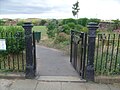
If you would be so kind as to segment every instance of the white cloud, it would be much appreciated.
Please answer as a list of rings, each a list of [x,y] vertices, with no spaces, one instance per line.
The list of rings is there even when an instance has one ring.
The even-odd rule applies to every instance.
[[[72,6],[77,0],[29,0],[19,0],[21,1],[15,0],[6,0],[4,1],[9,1],[12,3],[7,3],[7,4],[1,5],[0,16],[0,18],[6,17],[11,18],[28,18],[32,17],[41,18],[73,18],[72,12]],[[79,2],[80,9],[79,14],[79,18],[85,17],[90,18],[110,19],[115,19],[119,18],[120,20],[120,11],[119,13],[120,7],[120,1],[118,0],[78,0],[80,3]],[[6,8],[4,7],[8,4],[8,8]],[[22,7],[21,8],[21,9],[18,8]],[[28,13],[31,12],[30,14]],[[17,12],[17,16],[16,14]]]

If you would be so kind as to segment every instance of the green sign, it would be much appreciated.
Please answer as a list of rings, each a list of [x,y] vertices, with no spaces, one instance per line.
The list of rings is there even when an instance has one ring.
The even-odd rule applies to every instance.
[[[5,39],[0,39],[0,50],[6,50],[6,43]]]

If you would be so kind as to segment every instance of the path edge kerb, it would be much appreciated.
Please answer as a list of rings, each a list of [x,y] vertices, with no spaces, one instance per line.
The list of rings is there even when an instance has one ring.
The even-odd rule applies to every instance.
[[[19,74],[17,73],[18,74],[11,73],[13,74],[4,73],[0,73],[0,79],[25,79],[25,74]]]
[[[95,78],[95,82],[98,83],[108,84],[119,83],[120,81],[120,76],[114,76],[116,77],[108,76],[96,76]]]

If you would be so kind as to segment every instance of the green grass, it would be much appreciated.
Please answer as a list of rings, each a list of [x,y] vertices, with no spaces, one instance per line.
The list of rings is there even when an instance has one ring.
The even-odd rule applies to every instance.
[[[41,32],[41,39],[43,39],[47,38],[47,30],[46,26],[34,26],[32,30],[36,32]]]
[[[47,38],[47,30],[46,26],[33,26],[32,30],[36,32],[41,32],[41,36],[42,34],[41,39],[43,39]],[[0,26],[1,27],[10,27],[8,26]],[[16,27],[20,27],[22,26],[18,26]]]

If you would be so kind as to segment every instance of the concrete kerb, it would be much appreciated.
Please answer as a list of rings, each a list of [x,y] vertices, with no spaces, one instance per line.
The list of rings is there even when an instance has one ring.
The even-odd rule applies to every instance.
[[[0,79],[25,79],[25,74],[23,73],[0,73]]]
[[[111,84],[116,83],[120,83],[120,76],[96,76],[95,78],[95,82],[98,83]]]

